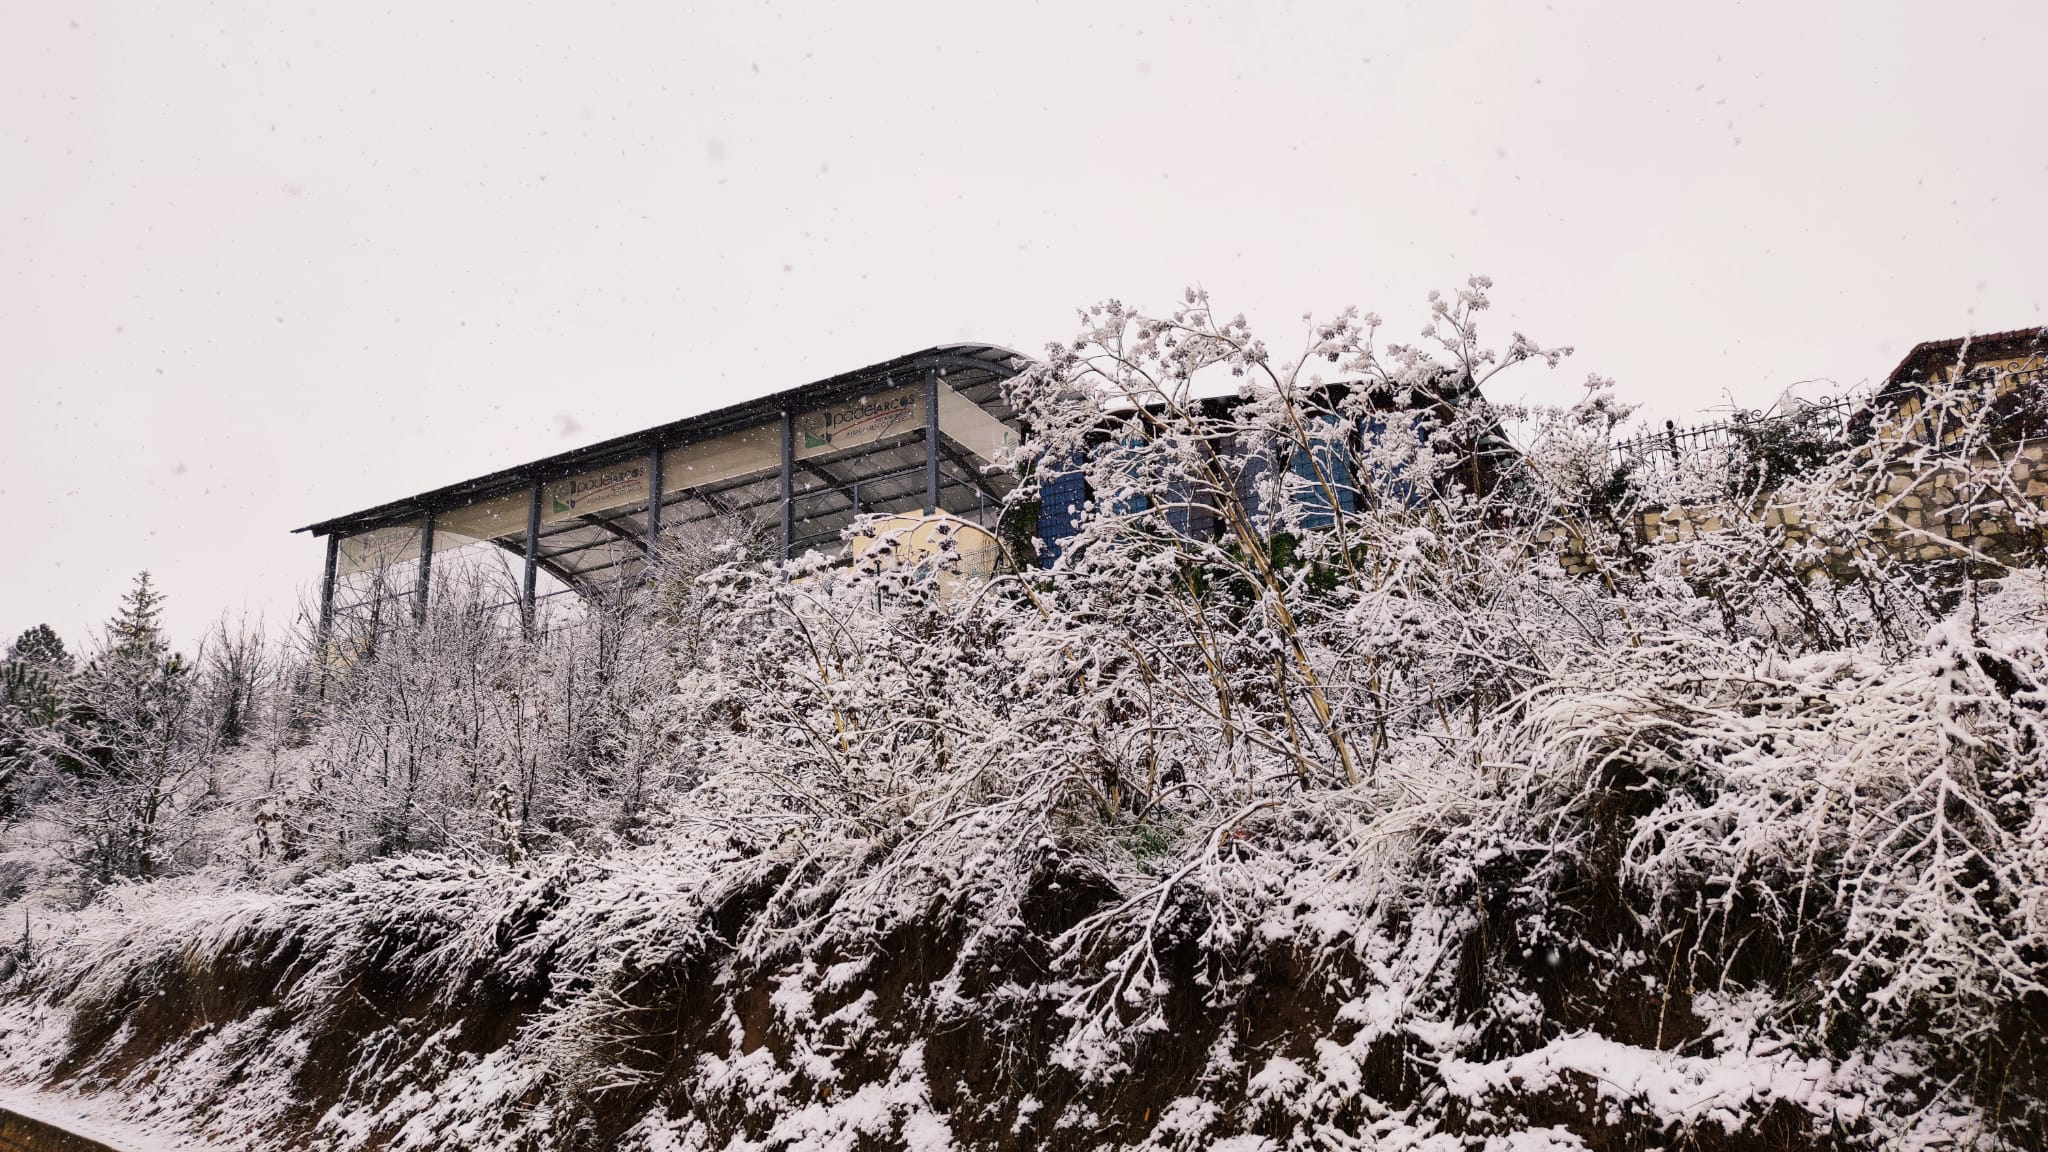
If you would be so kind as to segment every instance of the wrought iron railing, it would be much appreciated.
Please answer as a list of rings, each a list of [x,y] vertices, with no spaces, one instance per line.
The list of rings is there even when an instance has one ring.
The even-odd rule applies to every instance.
[[[1934,426],[1915,387],[1795,402],[1771,411],[1740,411],[1720,421],[1685,427],[1672,422],[1613,444],[1614,465],[1640,480],[1655,481],[1690,474],[1702,476],[1734,465],[1736,479],[1746,487],[1761,483],[1768,487],[1794,473],[1820,463],[1845,444],[1862,439],[1879,423],[1895,420],[1908,440],[1924,438],[1948,441],[1950,434]],[[1984,430],[1997,445],[2048,439],[2048,364],[2018,369],[1979,367],[1962,378],[1965,385],[1988,386],[1991,425]],[[1980,402],[1966,397],[1966,407]]]
[[[1846,440],[1857,412],[1867,410],[1867,403],[1856,396],[1846,396],[1794,401],[1790,406],[1770,411],[1740,411],[1721,421],[1685,427],[1668,420],[1663,427],[1613,444],[1615,464],[1638,476],[1669,475],[1681,470],[1689,460],[1728,460],[1736,455],[1755,456],[1760,448],[1793,445],[1838,445]]]

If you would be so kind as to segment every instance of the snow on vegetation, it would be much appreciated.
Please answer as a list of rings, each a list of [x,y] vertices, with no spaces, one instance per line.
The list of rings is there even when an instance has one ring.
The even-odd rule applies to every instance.
[[[531,640],[490,608],[490,589],[450,579],[427,618],[315,646],[221,634],[191,663],[166,652],[143,588],[84,665],[37,640],[10,665],[0,756],[5,916],[26,929],[0,962],[0,1076],[118,1099],[126,1112],[236,1147],[708,1150],[1063,1147],[1148,1149],[2037,1148],[2048,1142],[2039,1038],[2048,1022],[2047,598],[2034,511],[2005,492],[1996,425],[1973,385],[1933,388],[1914,435],[1886,423],[1776,459],[1631,477],[1608,447],[1626,412],[1599,381],[1569,410],[1502,411],[1480,392],[1494,372],[1565,356],[1518,335],[1496,355],[1477,336],[1487,283],[1433,299],[1422,341],[1389,344],[1355,311],[1309,326],[1301,353],[1282,357],[1198,293],[1161,318],[1105,303],[1013,387],[1032,429],[1002,536],[1009,564],[987,585],[943,580],[874,548],[855,566],[771,559],[743,522],[674,535],[655,579]],[[1891,500],[1903,475],[2014,524],[2009,555],[1901,546]],[[1032,538],[1049,476],[1078,468],[1090,494],[1047,569]],[[1635,512],[1683,502],[1702,529],[1677,542],[1639,540]],[[1192,391],[1221,372],[1242,385],[1234,406]],[[1563,529],[1581,553],[1569,574],[1549,544]]]

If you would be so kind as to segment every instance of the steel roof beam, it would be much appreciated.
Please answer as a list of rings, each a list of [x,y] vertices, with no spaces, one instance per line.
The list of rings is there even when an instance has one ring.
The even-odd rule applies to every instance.
[[[652,437],[670,448],[717,438],[765,422],[772,422],[779,411],[803,412],[816,409],[845,398],[896,386],[897,381],[931,368],[985,374],[999,381],[1017,374],[1011,364],[1026,358],[1010,350],[988,345],[938,346],[807,385],[602,442],[374,507],[321,521],[296,530],[321,535],[351,533],[402,522],[434,509],[446,509],[516,492],[536,480],[545,482],[632,458],[644,449]]]

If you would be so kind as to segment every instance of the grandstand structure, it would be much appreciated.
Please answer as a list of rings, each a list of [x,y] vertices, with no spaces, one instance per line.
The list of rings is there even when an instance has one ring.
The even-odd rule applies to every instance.
[[[328,545],[318,607],[321,635],[330,637],[339,618],[366,623],[365,639],[403,612],[424,622],[429,598],[451,563],[483,560],[503,576],[497,607],[515,603],[531,628],[538,600],[570,593],[589,599],[636,587],[667,532],[722,518],[774,532],[785,559],[815,550],[856,557],[887,541],[892,563],[914,564],[945,550],[953,577],[988,577],[995,569],[1005,503],[1020,482],[1010,457],[1028,432],[1004,385],[1032,363],[1017,352],[985,343],[937,347],[306,526]],[[1247,433],[1231,416],[1246,397],[1235,392],[1196,399],[1189,415],[1209,427],[1199,438],[1246,511],[1261,522],[1284,503],[1298,512],[1298,527],[1315,530],[1357,510],[1362,489],[1411,505],[1421,490],[1394,465],[1369,460],[1365,448],[1400,427],[1403,441],[1432,438],[1466,400],[1472,382],[1448,374],[1430,386],[1403,388],[1349,381],[1314,384],[1307,427],[1297,437]],[[1093,498],[1082,457],[1126,451],[1125,435],[1108,419],[1078,455],[1037,461],[1035,499],[1009,511],[1035,517],[1030,547],[1012,561],[1055,567]],[[1225,533],[1215,494],[1181,481],[1142,495],[1112,494],[1106,507],[1117,513],[1157,506],[1168,531],[1208,541]],[[1438,440],[1444,479],[1485,489],[1493,484],[1507,442],[1496,425],[1470,442]]]
[[[507,565],[523,618],[531,626],[537,598],[566,592],[586,595],[635,584],[668,530],[723,516],[778,524],[783,555],[836,545],[857,516],[952,516],[993,533],[1004,498],[1016,484],[1003,459],[1023,431],[1002,386],[1028,362],[1012,350],[980,343],[937,346],[805,385],[298,528],[327,541],[319,600],[321,634],[330,634],[340,611],[409,612],[424,620],[438,559],[459,548],[488,553]]]

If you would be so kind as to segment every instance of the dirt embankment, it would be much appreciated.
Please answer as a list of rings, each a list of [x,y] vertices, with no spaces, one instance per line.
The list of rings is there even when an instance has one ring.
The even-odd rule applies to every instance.
[[[1531,864],[1507,853],[1478,875],[1458,916],[1437,915],[1439,1014],[1477,1037],[1467,1049],[1525,1061],[1510,1083],[1477,1092],[1419,1027],[1372,1032],[1370,1004],[1426,991],[1388,987],[1388,968],[1355,950],[1269,940],[1223,955],[1197,900],[1171,904],[1154,947],[1164,993],[1122,1042],[1076,1046],[1075,987],[1100,974],[1057,963],[1055,941],[1120,894],[1085,866],[1049,855],[1010,922],[994,925],[939,905],[859,945],[744,953],[737,947],[792,879],[785,866],[760,866],[665,932],[676,946],[594,968],[557,924],[581,883],[571,871],[504,897],[502,878],[479,877],[476,914],[493,917],[485,927],[388,903],[343,945],[319,940],[303,915],[234,931],[207,952],[168,950],[75,1005],[54,1080],[176,1100],[173,1109],[262,1132],[271,1147],[524,1149],[918,1147],[918,1132],[942,1131],[958,1149],[1196,1148],[1234,1136],[1262,1149],[1318,1143],[1317,1133],[1498,1137],[1536,1127],[1594,1150],[1863,1148],[1869,1133],[1807,1099],[1760,1088],[1735,1103],[1740,1123],[1680,1123],[1561,1057],[1553,1074],[1532,1074],[1526,1057],[1563,1037],[1588,1036],[1616,1050],[1686,1060],[1673,1079],[1741,1068],[1741,1059],[1714,1064],[1693,1003],[1694,972],[1753,986],[1810,978],[1809,958],[1756,927],[1732,933],[1644,940],[1598,859],[1577,880],[1578,937],[1608,939],[1605,952],[1535,948],[1520,902]],[[561,1006],[586,994],[603,984],[603,1019],[564,1030]],[[432,962],[461,931],[487,943],[457,967]],[[2001,1063],[2008,1085],[2041,1079],[2031,1056]],[[1422,932],[1418,924],[1381,926],[1390,939]],[[2008,1039],[2043,1022],[2012,1020]]]

